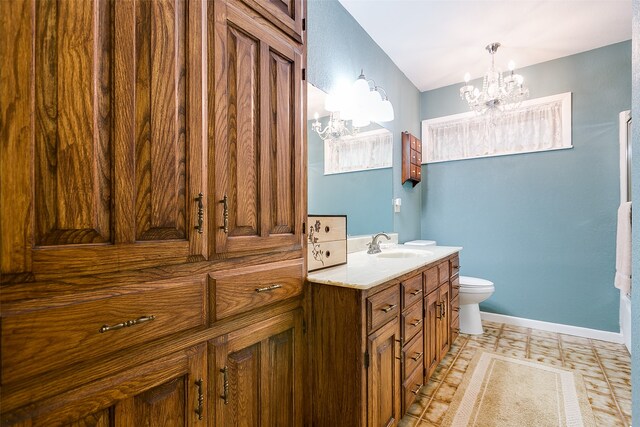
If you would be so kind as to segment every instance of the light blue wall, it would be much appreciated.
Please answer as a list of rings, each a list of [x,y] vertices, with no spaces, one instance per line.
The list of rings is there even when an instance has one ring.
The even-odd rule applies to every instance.
[[[308,82],[328,93],[340,78],[353,82],[364,68],[366,77],[374,79],[386,91],[395,111],[395,121],[383,125],[393,133],[394,143],[392,179],[392,196],[402,198],[402,209],[400,213],[388,215],[392,203],[389,195],[370,184],[377,172],[363,172],[359,175],[345,174],[335,178],[336,191],[342,188],[349,190],[338,196],[345,203],[344,212],[361,212],[366,216],[371,216],[376,228],[362,231],[366,233],[392,229],[399,233],[401,241],[416,239],[420,237],[420,226],[421,186],[401,185],[401,132],[406,130],[418,136],[420,131],[419,92],[416,88],[337,0],[310,0],[307,5],[308,39],[307,50]],[[379,211],[363,211],[360,200],[370,200],[375,198],[387,198],[384,202],[390,208]],[[319,212],[325,208],[313,200],[316,196],[312,191],[313,183],[309,181],[309,212],[317,208]],[[355,189],[361,193],[357,198],[351,189]],[[356,219],[349,217],[349,223]],[[333,209],[335,203],[327,209]]]
[[[632,230],[633,239],[632,250],[632,286],[634,290],[632,294],[632,411],[632,418],[637,425],[640,418],[640,298],[640,249],[640,229],[636,225]],[[637,118],[640,113],[640,0],[633,0],[632,46],[632,91],[633,95],[632,104],[632,117],[634,121],[632,128],[632,153],[640,153],[640,128]],[[640,156],[636,155],[632,159],[632,200],[640,200]],[[640,224],[640,211],[636,206],[633,210],[632,224]]]
[[[439,244],[464,246],[461,256],[462,274],[489,279],[495,283],[496,293],[480,307],[486,311],[545,321],[618,332],[619,293],[613,288],[616,214],[619,203],[618,114],[631,106],[631,43],[624,42],[521,69],[533,98],[567,92],[573,92],[572,133],[573,149],[432,164],[423,168],[422,227],[422,237],[437,240]],[[460,84],[421,93],[421,117],[425,119],[467,111],[458,94]]]
[[[321,139],[311,128],[312,120],[308,120],[308,191],[309,195],[308,208],[308,214],[318,214],[347,215],[348,235],[372,234],[381,231],[389,231],[393,229],[393,213],[391,204],[392,194],[392,172],[391,168],[341,174],[324,175],[324,145]],[[326,125],[326,120],[321,119],[321,124]]]

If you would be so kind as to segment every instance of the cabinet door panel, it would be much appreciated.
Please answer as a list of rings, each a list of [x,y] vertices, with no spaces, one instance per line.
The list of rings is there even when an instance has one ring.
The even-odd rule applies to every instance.
[[[425,369],[427,373],[427,378],[429,378],[437,366],[440,355],[440,346],[438,341],[440,320],[440,312],[438,294],[437,290],[430,293],[425,299],[424,343],[425,347],[424,355],[425,365]]]
[[[266,406],[269,410],[266,420],[266,425],[271,426],[281,425],[282,426],[291,426],[295,425],[295,400],[292,391],[296,389],[295,380],[295,349],[296,339],[294,335],[294,329],[290,329],[273,336],[268,339],[269,361],[268,371],[269,379],[268,383],[270,388],[268,395],[269,401]]]
[[[135,192],[136,240],[151,240],[184,239],[186,235],[186,137],[187,92],[186,87],[187,55],[187,5],[185,0],[136,1],[135,56],[136,67],[135,72]]]
[[[249,16],[229,3],[219,1],[210,6],[213,12],[208,25],[211,43],[209,90],[210,138],[214,140],[213,158],[215,162],[215,171],[210,182],[215,188],[216,203],[211,227],[215,230],[215,253],[253,251],[302,245],[302,143],[301,124],[302,58],[300,48],[283,37],[262,18]]]
[[[113,100],[110,93],[112,52],[111,45],[113,33],[110,4],[105,0],[78,0],[61,2],[47,0],[35,2],[34,87],[34,192],[35,244],[41,246],[111,242],[112,152],[111,113]]]
[[[185,380],[188,380],[184,376],[180,376],[143,392],[119,404],[117,409],[118,421],[123,425],[130,425],[141,426],[148,425],[149,421],[154,420],[161,423],[165,426],[182,426],[187,425],[185,419],[186,409],[186,398],[185,394],[186,387]]]
[[[438,326],[439,330],[438,334],[439,338],[439,361],[448,353],[450,346],[450,326],[451,322],[450,297],[450,292],[449,283],[447,282],[439,287],[439,298],[441,306],[441,318]]]
[[[368,370],[367,398],[368,410],[368,426],[385,426],[396,425],[400,418],[401,404],[401,399],[400,395],[402,382],[400,368],[401,353],[400,348],[400,331],[399,322],[396,318],[376,332],[370,335],[368,339],[368,349],[371,361]]]

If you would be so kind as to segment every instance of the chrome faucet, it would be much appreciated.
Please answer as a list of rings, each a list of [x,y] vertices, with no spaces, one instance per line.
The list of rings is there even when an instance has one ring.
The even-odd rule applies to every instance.
[[[370,248],[367,250],[367,254],[374,254],[381,253],[380,245],[378,241],[378,238],[382,236],[386,237],[387,241],[392,239],[385,233],[381,232],[372,237],[372,241],[366,245]]]

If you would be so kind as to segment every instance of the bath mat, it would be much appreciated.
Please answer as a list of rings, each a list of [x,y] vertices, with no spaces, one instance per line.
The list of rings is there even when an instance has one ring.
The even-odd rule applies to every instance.
[[[595,420],[588,400],[582,375],[572,370],[484,351],[479,351],[469,365],[462,381],[456,392],[442,424],[443,427],[461,427],[474,426],[481,427],[544,426],[595,427]]]

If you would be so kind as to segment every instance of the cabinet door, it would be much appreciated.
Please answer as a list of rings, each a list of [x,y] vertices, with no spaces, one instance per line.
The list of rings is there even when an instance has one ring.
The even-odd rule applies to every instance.
[[[211,405],[215,415],[215,426],[289,426],[302,425],[302,354],[301,313],[296,312],[284,314],[215,339],[210,343],[211,349],[210,370],[212,377],[210,384],[211,395],[215,396]]]
[[[27,420],[21,419],[22,412],[3,414],[3,425],[12,424],[30,426],[108,426],[112,427],[143,426],[172,426],[179,427],[207,425],[206,388],[206,346],[204,344],[178,352],[158,360],[139,366],[42,401],[33,403],[30,412],[36,414],[33,418]]]
[[[206,192],[202,180],[203,172],[201,53],[201,0],[161,0],[134,2],[113,2],[106,0],[44,0],[31,3],[18,0],[1,3],[9,26],[2,26],[13,32],[9,38],[15,64],[3,68],[2,81],[11,82],[12,91],[2,91],[2,117],[8,117],[6,143],[1,146],[3,188],[0,207],[0,215],[4,218],[2,232],[2,273],[10,274],[32,272],[41,277],[100,272],[131,267],[139,268],[181,261],[206,253],[203,239],[194,228],[197,222],[196,194]],[[33,115],[22,114],[27,106]]]
[[[302,191],[303,176],[302,135],[302,47],[284,37],[263,18],[248,15],[232,4],[221,0],[209,3],[209,120],[209,140],[215,141],[211,158],[215,160],[214,173],[210,175],[215,197],[211,228],[215,231],[215,253],[260,251],[277,248],[301,248],[303,208]]]
[[[447,354],[450,348],[450,326],[451,322],[450,303],[450,290],[449,283],[447,282],[439,287],[440,318],[438,326],[439,348],[438,352],[440,361]]]
[[[368,414],[368,426],[396,426],[401,417],[401,386],[402,382],[400,368],[401,353],[400,342],[400,327],[398,317],[368,337],[368,348],[370,363],[368,370],[367,396]]]
[[[438,340],[441,316],[440,311],[438,290],[428,294],[425,300],[424,342],[425,348],[424,353],[425,369],[427,374],[427,378],[429,378],[437,366],[440,359],[440,346]]]

